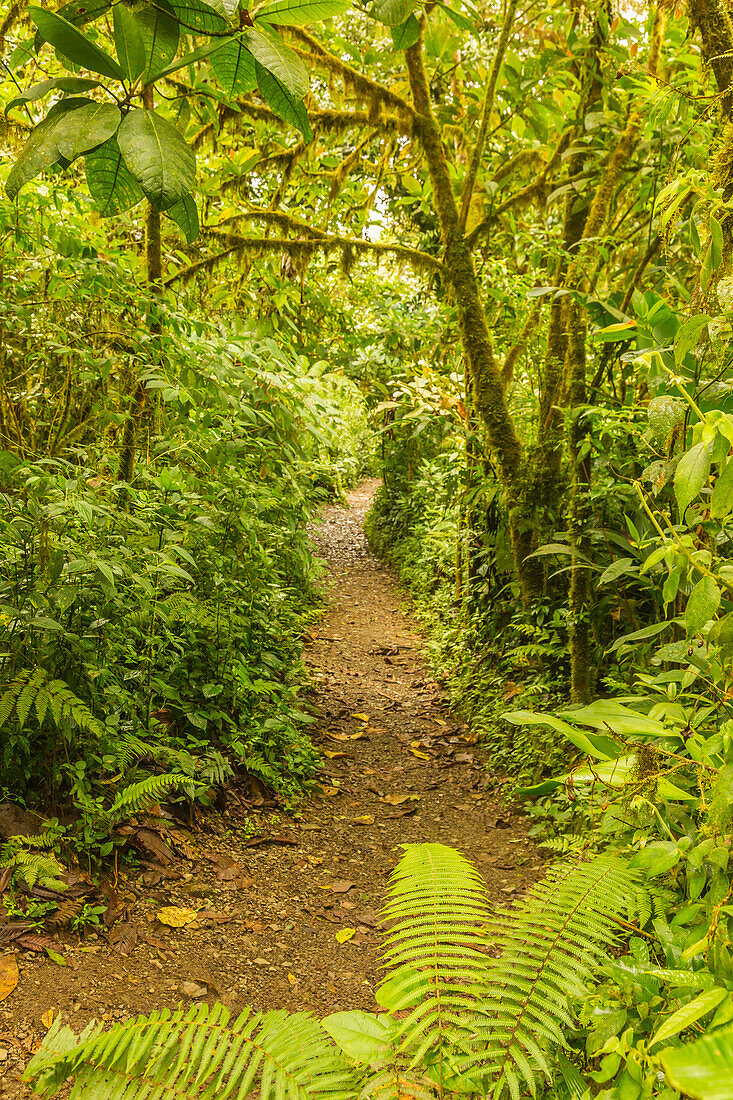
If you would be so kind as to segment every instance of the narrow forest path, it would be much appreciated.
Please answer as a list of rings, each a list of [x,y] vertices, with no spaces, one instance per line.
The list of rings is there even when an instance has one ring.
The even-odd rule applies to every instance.
[[[404,842],[439,841],[457,846],[479,866],[495,901],[506,901],[536,876],[541,859],[525,835],[525,822],[505,808],[484,756],[446,706],[440,686],[431,681],[423,659],[419,629],[401,608],[405,597],[391,573],[370,553],[362,523],[377,483],[369,480],[349,495],[349,507],[328,506],[314,538],[329,567],[330,604],[306,651],[314,683],[311,700],[320,717],[311,734],[328,755],[322,789],[291,817],[267,806],[249,790],[231,793],[224,813],[203,818],[202,827],[188,838],[190,858],[120,876],[115,889],[119,929],[130,933],[115,950],[104,932],[80,942],[71,935],[64,946],[66,967],[42,956],[19,953],[20,982],[0,1006],[0,1096],[15,1099],[31,1095],[18,1081],[22,1066],[45,1029],[44,1013],[62,1014],[77,1030],[94,1017],[114,1022],[135,1013],[200,1000],[222,1000],[236,1011],[248,1003],[261,1008],[308,1008],[320,1015],[352,1007],[372,1008],[378,965],[377,913],[388,877]],[[177,930],[161,924],[156,914],[167,906],[201,910],[197,920]]]

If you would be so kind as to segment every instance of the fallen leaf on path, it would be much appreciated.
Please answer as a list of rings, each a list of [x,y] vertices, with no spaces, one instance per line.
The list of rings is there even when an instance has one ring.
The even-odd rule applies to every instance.
[[[55,942],[51,937],[28,932],[18,936],[15,941],[18,945],[29,951],[44,954],[49,947],[53,948]]]
[[[420,796],[416,794],[389,794],[379,799],[380,802],[393,806],[397,806],[408,801],[419,801]]]
[[[410,748],[409,751],[412,755],[421,760],[426,761],[430,761],[430,756],[426,753],[415,748]]]
[[[0,894],[6,889],[10,882],[14,868],[12,865],[11,866],[7,866],[0,870]]]
[[[331,884],[330,890],[334,893],[346,893],[358,884],[354,882],[346,880],[337,880]]]
[[[347,754],[343,752],[334,752],[323,749],[323,755],[328,759],[332,759],[343,758],[347,756]]]
[[[389,813],[384,815],[386,819],[397,819],[414,814],[415,814],[418,808],[417,804],[414,804],[398,809],[394,813]]]
[[[295,986],[299,980],[291,973],[287,973],[287,978],[291,986]]]
[[[389,731],[385,727],[371,726],[370,729],[370,733],[375,734],[387,734]]]
[[[365,737],[365,731],[361,731],[349,734],[345,733],[333,733],[329,731],[324,731],[324,735],[332,740],[339,742],[355,741]]]
[[[325,787],[321,786],[321,793],[325,796],[330,797],[334,797],[341,793],[340,788],[335,786],[331,787]]]
[[[161,908],[157,913],[156,917],[159,922],[169,927],[176,928],[181,928],[191,923],[197,919],[198,911],[194,909],[171,906]]]
[[[0,1002],[11,994],[18,984],[19,980],[19,972],[16,959],[14,953],[0,958]]]
[[[52,1009],[49,1009],[41,1015],[41,1021],[44,1026],[47,1030],[51,1028],[54,1018],[54,1013]]]
[[[110,930],[109,935],[109,943],[113,950],[121,955],[126,956],[130,954],[136,946],[138,939],[138,929],[136,924],[128,921],[122,924],[117,925]]]
[[[352,938],[356,933],[356,928],[344,928],[336,933],[336,939],[338,943],[343,944]]]
[[[356,817],[352,819],[352,823],[358,825],[367,825],[374,824],[375,820],[375,816],[372,814],[364,814]]]
[[[157,939],[151,935],[145,930],[138,930],[139,938],[142,942],[151,947],[160,951],[168,950],[169,945]]]
[[[293,845],[297,846],[299,842],[297,836],[292,832],[285,833],[269,836],[262,836],[249,839],[245,843],[245,847],[254,847],[266,844],[285,845]]]
[[[46,953],[51,960],[57,965],[64,967],[68,965],[68,961],[63,955],[47,946],[46,949]]]
[[[357,712],[351,714],[351,717],[359,720],[365,722],[370,722],[370,716],[364,713]]]
[[[210,910],[202,910],[198,912],[198,919],[206,919],[210,920],[216,924],[221,924],[229,922],[233,919],[233,914],[225,914]]]

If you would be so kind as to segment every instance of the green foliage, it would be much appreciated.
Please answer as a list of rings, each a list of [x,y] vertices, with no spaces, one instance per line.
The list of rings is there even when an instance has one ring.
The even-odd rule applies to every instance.
[[[78,1039],[58,1021],[25,1071],[39,1093],[52,1096],[74,1077],[74,1098],[114,1096],[124,1089],[126,1097],[166,1097],[173,1084],[179,1097],[246,1096],[255,1084],[260,1096],[351,1098],[357,1095],[391,1098],[442,1095],[517,1096],[523,1086],[535,1093],[541,1075],[552,1081],[554,1053],[564,1042],[563,1030],[572,1024],[570,1000],[582,999],[614,937],[613,922],[621,911],[634,877],[620,861],[608,858],[561,868],[512,909],[490,916],[483,886],[475,869],[458,852],[439,844],[408,845],[392,877],[383,914],[385,980],[377,990],[377,1000],[388,1012],[375,1015],[361,1011],[335,1013],[320,1023],[306,1013],[244,1011],[234,1022],[223,1005],[157,1013],[118,1025],[105,1033],[94,1024]]]

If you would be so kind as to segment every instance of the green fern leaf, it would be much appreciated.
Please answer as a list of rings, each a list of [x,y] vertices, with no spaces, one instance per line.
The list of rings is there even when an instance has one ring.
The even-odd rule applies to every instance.
[[[118,794],[107,813],[109,819],[117,819],[122,815],[131,813],[154,804],[159,801],[161,797],[173,788],[184,784],[187,780],[186,775],[174,774],[163,774],[150,776],[138,782],[131,784]]]
[[[35,698],[34,703],[39,726],[42,725],[47,712],[50,700],[49,692],[46,687],[41,687]]]
[[[254,1094],[264,1100],[352,1100],[359,1093],[358,1076],[309,1013],[269,1012],[263,1015],[246,1008],[233,1023],[225,1006],[217,1005],[212,1009],[202,1005],[170,1014],[167,1010],[120,1024],[105,1033],[96,1032],[74,1047],[68,1030],[53,1027],[25,1071],[26,1080],[34,1080],[37,1091],[57,1092],[69,1077],[76,1077],[74,1096],[78,1100],[98,1100],[123,1096],[128,1100],[194,1100],[240,1100]]]
[[[23,672],[8,687],[0,700],[0,728],[4,725],[10,716],[15,706],[16,700],[26,684],[30,673],[28,672]]]
[[[634,876],[621,860],[605,857],[558,869],[532,889],[517,907],[496,913],[488,923],[486,942],[502,949],[500,958],[487,960],[488,975],[472,1042],[473,1049],[462,1065],[464,1072],[480,1067],[487,1080],[494,1081],[494,1097],[506,1090],[515,1098],[524,1087],[534,1094],[540,1077],[553,1080],[547,1051],[563,1045],[563,1026],[573,1026],[568,1000],[585,994],[585,984],[607,956],[607,949],[614,941],[613,923],[626,910],[628,894],[635,888]]]
[[[28,682],[19,694],[15,707],[18,724],[21,730],[25,723],[35,698],[44,679],[44,674],[42,670],[35,670],[31,676]]]
[[[410,1052],[414,1064],[420,1060],[428,1049],[437,1049],[449,1042],[456,1042],[477,1007],[476,995],[485,973],[486,957],[477,948],[476,930],[489,919],[490,912],[483,883],[476,869],[457,851],[441,844],[405,845],[405,854],[392,875],[388,899],[381,916],[389,926],[382,961],[390,976],[377,993],[377,1000],[394,1012],[408,1011],[400,1029],[399,1049]]]

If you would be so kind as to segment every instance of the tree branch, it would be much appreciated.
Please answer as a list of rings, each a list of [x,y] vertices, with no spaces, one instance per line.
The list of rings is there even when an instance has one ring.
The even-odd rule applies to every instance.
[[[457,230],[459,234],[464,232],[480,165],[483,157],[491,114],[493,110],[497,80],[504,58],[516,14],[519,0],[507,0],[504,18],[488,78],[478,133],[465,179],[461,196],[459,217]]]

